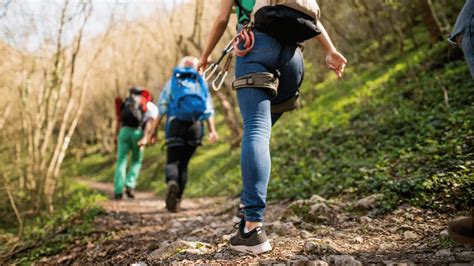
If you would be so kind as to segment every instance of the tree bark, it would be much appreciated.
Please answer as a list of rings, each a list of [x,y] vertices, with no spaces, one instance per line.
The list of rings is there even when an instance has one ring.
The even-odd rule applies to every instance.
[[[440,25],[432,7],[431,0],[420,0],[419,5],[420,14],[421,14],[423,22],[428,31],[430,35],[431,41],[433,44],[438,42],[443,39],[443,34]]]

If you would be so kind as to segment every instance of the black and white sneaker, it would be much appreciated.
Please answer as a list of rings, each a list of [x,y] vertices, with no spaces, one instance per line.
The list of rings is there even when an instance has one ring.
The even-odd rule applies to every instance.
[[[177,195],[179,190],[179,186],[177,182],[173,180],[172,180],[167,183],[168,189],[167,195],[166,198],[166,209],[171,212],[177,212],[178,210],[178,200]]]
[[[245,221],[242,219],[238,227],[237,234],[232,237],[229,241],[230,248],[237,251],[242,252],[254,254],[256,255],[267,252],[273,250],[267,236],[263,228],[261,227],[257,227],[247,233],[244,233],[244,229]]]

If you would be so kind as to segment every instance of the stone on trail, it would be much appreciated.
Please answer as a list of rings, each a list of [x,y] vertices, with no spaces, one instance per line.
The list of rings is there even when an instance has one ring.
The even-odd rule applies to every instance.
[[[370,210],[374,208],[379,200],[383,198],[383,195],[381,194],[374,194],[367,197],[358,200],[355,206],[357,209]]]
[[[304,245],[304,251],[309,254],[330,254],[339,253],[339,252],[335,243],[330,240],[325,239],[313,238],[307,240]]]
[[[293,223],[289,222],[285,223],[282,223],[280,228],[278,232],[281,235],[296,235],[300,232],[298,230]]]
[[[372,222],[372,218],[371,218],[367,216],[363,216],[359,218],[361,224],[367,224],[371,222]]]
[[[459,260],[466,261],[474,261],[474,251],[465,251],[463,252],[457,253],[456,256]]]
[[[315,260],[317,261],[310,261],[306,262],[306,266],[328,266],[328,263],[324,261],[320,260]]]
[[[313,216],[317,216],[323,214],[327,214],[331,209],[324,203],[316,203],[312,205],[311,204],[309,214]]]
[[[452,255],[452,252],[448,249],[444,249],[437,251],[435,254],[436,257],[448,257]]]
[[[411,231],[406,231],[403,233],[404,237],[404,238],[409,239],[417,239],[419,237],[418,234],[415,233]]]
[[[180,241],[173,242],[169,244],[167,243],[163,243],[160,248],[152,252],[148,257],[150,259],[164,259],[172,257],[177,254],[186,254],[184,253],[199,255],[210,253],[211,249],[211,245],[206,243],[200,242],[195,242],[179,240]]]
[[[363,243],[363,238],[360,236],[356,236],[354,239],[355,242],[359,243]]]
[[[290,258],[290,259],[294,261],[306,261],[310,260],[305,256],[301,255],[295,255]]]
[[[339,266],[362,266],[362,263],[354,258],[353,256],[347,255],[329,255],[327,259],[330,264],[330,265]]]
[[[316,194],[314,194],[314,196],[313,194],[309,200],[312,203],[325,203],[326,201],[327,200],[322,197]]]

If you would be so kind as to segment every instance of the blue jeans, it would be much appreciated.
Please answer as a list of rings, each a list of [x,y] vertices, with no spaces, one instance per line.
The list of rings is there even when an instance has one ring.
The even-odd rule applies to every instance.
[[[468,22],[464,31],[463,34],[461,42],[461,47],[465,56],[467,62],[469,66],[471,73],[471,75],[474,79],[474,15],[470,15]]]
[[[263,214],[266,206],[267,188],[270,176],[271,162],[269,145],[272,125],[281,117],[282,113],[271,113],[271,104],[278,104],[295,97],[303,79],[304,71],[304,63],[302,53],[296,45],[287,46],[283,45],[275,39],[261,32],[255,31],[255,45],[249,54],[243,57],[238,57],[236,63],[236,78],[249,74],[259,72],[268,72],[273,73],[280,72],[278,93],[277,97],[272,98],[268,91],[256,88],[242,88],[237,90],[237,97],[243,121],[243,138],[241,154],[241,168],[243,188],[240,201],[244,204],[245,220],[255,222],[263,221]]]

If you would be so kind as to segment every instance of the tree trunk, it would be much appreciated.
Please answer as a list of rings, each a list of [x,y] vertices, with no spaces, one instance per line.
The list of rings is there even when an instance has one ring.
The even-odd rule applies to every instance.
[[[431,1],[429,0],[420,0],[419,7],[423,22],[429,33],[431,38],[431,42],[434,44],[443,39],[443,34],[440,25],[432,7]]]

